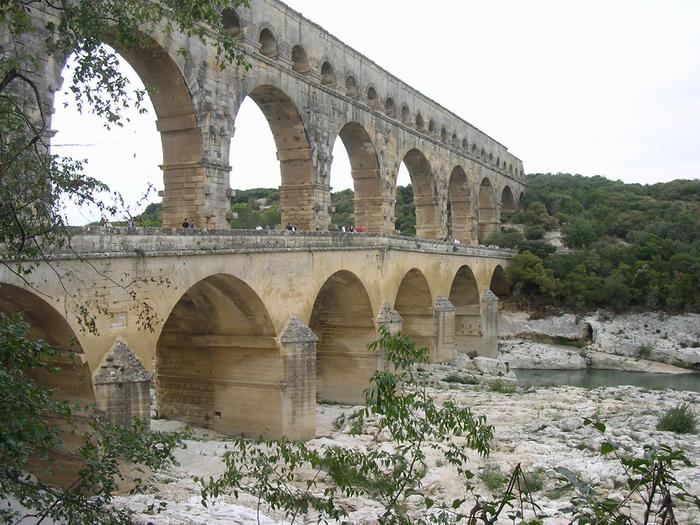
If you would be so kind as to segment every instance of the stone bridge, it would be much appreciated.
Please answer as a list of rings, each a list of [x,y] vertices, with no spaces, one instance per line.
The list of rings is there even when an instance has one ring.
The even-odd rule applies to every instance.
[[[367,234],[245,232],[163,229],[87,229],[75,231],[70,247],[53,253],[25,281],[3,266],[0,275],[0,311],[23,311],[35,337],[41,337],[65,351],[61,374],[40,378],[66,398],[82,402],[96,402],[114,421],[128,421],[132,416],[149,417],[149,372],[155,376],[157,405],[160,415],[213,428],[224,433],[302,438],[314,436],[316,400],[358,404],[373,372],[383,366],[381,354],[369,352],[366,344],[376,338],[379,323],[404,332],[429,349],[431,362],[449,361],[458,352],[495,356],[497,295],[507,294],[503,270],[512,252],[436,241]],[[84,313],[94,314],[96,334],[83,329]]]
[[[244,50],[251,68],[218,68],[214,50],[165,27],[149,36],[146,48],[118,50],[149,87],[163,147],[163,230],[91,229],[74,232],[71,248],[51,253],[25,281],[3,266],[0,272],[0,310],[24,312],[35,337],[42,337],[63,350],[60,375],[40,378],[66,398],[97,403],[113,421],[128,421],[131,416],[149,417],[149,372],[155,376],[158,413],[230,433],[301,438],[314,436],[316,400],[357,403],[373,371],[383,366],[382,357],[366,350],[380,323],[404,332],[429,349],[434,363],[451,359],[457,351],[495,355],[497,295],[507,294],[503,269],[512,253],[477,246],[484,236],[498,228],[502,211],[517,210],[525,187],[522,162],[497,141],[406,84],[277,0],[252,0],[250,9],[223,11],[223,24]],[[282,223],[295,223],[304,233],[227,231],[236,159],[228,159],[238,110],[247,96],[257,103],[271,125],[280,165]],[[331,151],[340,136],[349,154],[354,184],[354,222],[369,234],[330,234]],[[414,195],[417,239],[395,237],[396,178],[402,161],[409,170]],[[67,57],[45,56],[32,75],[40,89],[46,115],[50,114]],[[20,45],[42,50],[43,37],[37,32]],[[190,217],[201,230],[176,229],[184,217]],[[37,6],[30,13],[46,22],[52,16]],[[96,333],[84,328],[94,315]],[[462,244],[441,242],[450,236]]]
[[[355,224],[370,232],[394,234],[396,181],[401,161],[407,166],[413,186],[418,238],[442,239],[449,235],[465,244],[474,243],[498,227],[501,212],[516,210],[525,187],[522,162],[494,139],[414,89],[278,0],[251,0],[251,8],[223,12],[223,24],[245,51],[251,69],[233,67],[217,68],[214,50],[169,29],[150,35],[150,47],[136,50],[117,49],[150,88],[163,148],[163,224],[174,228],[187,216],[198,226],[214,229],[226,227],[230,218],[231,172],[236,179],[236,159],[229,159],[230,142],[234,134],[237,111],[247,96],[254,100],[268,119],[276,144],[280,164],[282,224],[291,222],[308,231],[327,231],[332,210],[330,202],[332,150],[337,137],[341,137],[350,158],[354,186]],[[61,87],[65,57],[47,57],[37,72],[47,108],[53,108],[53,93]],[[43,45],[40,33],[26,46]],[[38,6],[31,13],[41,16]]]

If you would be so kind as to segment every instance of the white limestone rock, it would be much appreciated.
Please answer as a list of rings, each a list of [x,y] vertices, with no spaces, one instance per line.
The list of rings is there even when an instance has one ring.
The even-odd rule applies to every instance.
[[[500,360],[486,357],[475,357],[473,360],[477,370],[486,376],[492,376],[495,378],[503,378],[517,381],[517,378],[510,368],[508,364]]]
[[[589,327],[585,321],[572,314],[566,314],[538,319],[530,319],[528,312],[508,312],[502,311],[499,320],[499,331],[501,337],[520,337],[524,335],[539,335],[551,338],[564,338],[572,340],[585,340],[589,335]]]
[[[575,349],[568,347],[542,344],[529,341],[515,340],[513,341],[502,341],[499,345],[499,361],[508,362],[511,368],[518,369],[566,370],[586,369],[587,365],[586,359]]]

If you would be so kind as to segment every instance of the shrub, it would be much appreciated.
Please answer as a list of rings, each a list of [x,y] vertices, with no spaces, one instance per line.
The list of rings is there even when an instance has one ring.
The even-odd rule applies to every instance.
[[[668,410],[660,419],[656,427],[657,430],[666,431],[683,434],[694,434],[697,430],[698,417],[688,403],[682,403],[677,406]]]
[[[497,466],[489,465],[479,474],[479,478],[483,481],[487,488],[492,491],[497,491],[503,488],[503,487],[507,481],[507,479]]]
[[[489,388],[490,391],[498,393],[514,393],[516,389],[515,385],[510,385],[500,380],[492,382]]]

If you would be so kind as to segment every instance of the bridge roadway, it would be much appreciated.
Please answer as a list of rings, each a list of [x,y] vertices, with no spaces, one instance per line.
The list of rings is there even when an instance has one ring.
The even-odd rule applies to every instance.
[[[0,276],[0,310],[23,311],[35,337],[42,337],[62,349],[79,365],[67,366],[63,358],[61,374],[40,379],[59,390],[62,398],[96,403],[114,421],[127,421],[133,416],[148,417],[150,401],[147,371],[154,377],[159,415],[209,427],[223,433],[304,438],[314,436],[316,400],[358,403],[373,371],[382,366],[382,357],[366,350],[380,323],[404,332],[429,349],[432,362],[447,361],[460,351],[494,356],[497,332],[497,295],[507,294],[504,271],[512,251],[385,235],[318,232],[218,231],[174,229],[75,228],[70,246],[51,253],[24,282],[4,266]],[[84,328],[84,313],[94,316],[95,334]]]

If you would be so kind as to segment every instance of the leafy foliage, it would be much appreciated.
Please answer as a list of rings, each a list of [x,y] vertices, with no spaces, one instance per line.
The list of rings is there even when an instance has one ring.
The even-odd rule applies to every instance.
[[[524,197],[525,212],[514,213],[509,220],[523,224],[530,239],[560,223],[565,242],[574,250],[567,253],[554,253],[553,247],[540,240],[524,241],[511,231],[502,232],[487,242],[529,251],[540,259],[546,270],[552,272],[558,293],[551,294],[552,286],[540,291],[532,289],[532,274],[526,273],[522,282],[513,274],[514,284],[522,283],[523,296],[534,302],[581,309],[602,307],[622,311],[632,308],[663,309],[674,311],[700,311],[700,297],[696,292],[700,284],[700,203],[697,196],[700,191],[700,181],[676,181],[648,186],[625,184],[600,177],[586,177],[564,174],[538,174],[528,176],[529,187]]]
[[[222,24],[222,9],[248,4],[246,0],[211,0],[140,2],[124,0],[54,2],[11,0],[0,3],[0,27],[4,36],[0,61],[0,242],[3,254],[1,264],[24,280],[50,249],[66,245],[70,240],[63,211],[68,201],[113,214],[121,203],[117,195],[111,205],[102,201],[108,187],[84,174],[82,162],[51,154],[47,140],[50,134],[48,112],[36,75],[48,57],[59,62],[72,53],[76,56],[70,88],[79,108],[100,115],[107,126],[124,124],[123,109],[131,105],[139,106],[147,92],[130,90],[128,81],[117,68],[117,56],[101,42],[106,41],[120,49],[143,53],[151,43],[145,35],[154,30],[177,31],[212,46],[221,67],[233,63],[245,66],[243,55]],[[21,318],[0,314],[0,489],[0,498],[17,500],[40,523],[50,518],[65,524],[130,524],[129,511],[112,508],[112,496],[119,482],[129,478],[135,491],[144,489],[148,473],[172,462],[174,448],[182,444],[182,435],[151,432],[142,420],[124,428],[111,425],[97,417],[92,407],[81,407],[59,400],[53,392],[43,387],[38,377],[61,373],[71,366],[71,355],[28,337],[29,327]],[[46,482],[60,461],[78,466],[70,485],[59,489]],[[90,304],[75,304],[79,323],[93,330]],[[0,523],[16,523],[29,517],[5,507],[0,510]],[[41,43],[41,49],[26,44],[29,38]],[[140,315],[153,315],[146,304]],[[52,359],[62,362],[60,367],[52,365]]]
[[[657,430],[666,431],[683,434],[693,434],[697,432],[698,421],[698,417],[691,407],[688,403],[682,403],[676,407],[669,409],[660,419],[656,427]]]
[[[116,491],[118,483],[129,479],[133,492],[145,490],[148,472],[162,468],[173,462],[173,450],[183,444],[184,434],[151,432],[143,421],[136,419],[130,427],[119,427],[101,421],[89,409],[55,399],[55,393],[42,387],[34,378],[38,372],[58,374],[62,368],[50,363],[58,359],[70,368],[71,357],[41,341],[28,341],[29,326],[20,317],[0,314],[0,396],[4,400],[0,406],[0,492],[3,498],[11,497],[24,507],[33,511],[38,519],[51,518],[69,524],[131,524],[130,511],[111,508],[112,494]],[[67,461],[77,466],[74,479],[66,489],[58,489],[47,482],[58,468],[57,462],[61,462],[63,470]],[[14,524],[23,517],[23,512],[0,508],[0,524]],[[68,441],[78,443],[73,447],[67,445]],[[131,469],[124,470],[124,464],[132,465]]]
[[[592,524],[646,525],[652,523],[664,525],[678,525],[674,512],[677,500],[690,503],[700,511],[700,498],[688,492],[676,478],[673,472],[674,464],[680,464],[687,467],[693,466],[683,451],[674,450],[664,444],[657,447],[644,446],[644,454],[640,457],[627,457],[618,453],[619,445],[605,436],[606,428],[603,423],[586,418],[583,424],[593,427],[604,439],[600,447],[601,456],[613,454],[624,469],[628,491],[623,497],[604,496],[574,472],[563,467],[556,468],[565,489],[575,490],[575,495],[571,500],[571,506],[567,510],[572,516],[572,523],[585,525]],[[631,505],[637,497],[642,505]]]
[[[375,372],[365,395],[366,406],[353,415],[351,430],[352,435],[370,435],[373,442],[381,435],[391,446],[364,451],[342,447],[324,447],[316,450],[302,443],[236,440],[232,449],[225,454],[226,472],[218,478],[200,479],[204,504],[221,495],[231,493],[236,496],[242,492],[253,494],[274,510],[282,511],[292,523],[299,517],[305,516],[307,521],[323,522],[328,519],[345,520],[348,515],[341,498],[367,497],[381,505],[376,519],[380,524],[446,523],[494,523],[507,508],[512,519],[523,516],[525,502],[530,501],[536,513],[537,507],[528,499],[524,474],[518,465],[510,477],[504,477],[505,491],[494,501],[474,494],[474,473],[468,469],[470,448],[483,456],[489,455],[493,429],[482,416],[474,416],[469,409],[448,401],[440,406],[430,397],[414,372],[414,363],[427,363],[428,349],[418,347],[403,334],[392,335],[382,325],[379,339],[369,346],[383,355],[391,368]],[[422,479],[428,467],[425,453],[428,448],[439,455],[444,463],[452,466],[462,479],[465,497],[447,501],[438,499],[423,489]],[[466,494],[473,494],[472,506],[465,511]]]

